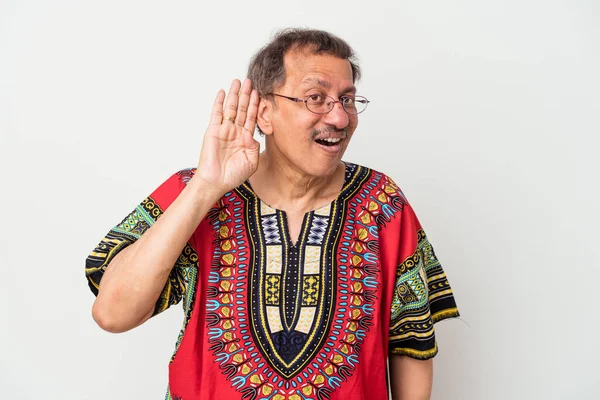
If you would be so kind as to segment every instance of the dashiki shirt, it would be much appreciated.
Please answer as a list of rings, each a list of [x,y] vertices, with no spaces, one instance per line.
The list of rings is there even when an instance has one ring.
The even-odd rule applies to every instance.
[[[388,399],[387,363],[390,353],[425,360],[437,354],[433,323],[459,315],[448,280],[413,210],[396,184],[384,174],[362,166],[346,163],[345,183],[338,197],[328,205],[305,214],[298,243],[293,244],[289,237],[285,212],[271,207],[258,198],[247,181],[221,198],[202,221],[183,249],[155,306],[155,315],[182,300],[185,317],[169,367],[169,386],[166,399],[196,400],[229,399],[299,400],[312,399]],[[137,240],[163,214],[193,176],[195,168],[176,172],[109,232],[86,260],[86,274],[91,289],[96,295],[104,271],[117,253]]]

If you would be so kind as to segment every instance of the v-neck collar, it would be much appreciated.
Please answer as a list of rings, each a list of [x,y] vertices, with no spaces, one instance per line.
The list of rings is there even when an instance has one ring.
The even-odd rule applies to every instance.
[[[312,215],[317,209],[305,213],[302,220],[300,232],[297,239],[295,243],[292,240],[290,233],[288,218],[286,212],[282,210],[276,210],[282,224],[282,230],[285,242],[289,248],[296,249],[299,247],[303,246],[304,242],[305,242],[307,233],[310,227],[308,225]]]
[[[254,191],[248,179],[234,190],[247,199],[253,199],[257,205],[257,210],[262,210],[269,209],[271,214],[275,214],[280,223],[285,220],[285,226],[280,227],[285,230],[284,236],[286,247],[291,248],[298,248],[307,242],[307,238],[309,234],[311,221],[315,219],[315,214],[319,214],[319,211],[326,209],[332,209],[336,204],[340,204],[353,195],[358,187],[359,181],[363,181],[369,171],[369,169],[350,162],[342,161],[345,165],[345,170],[344,183],[337,197],[327,204],[309,211],[304,214],[301,230],[296,243],[291,243],[287,221],[287,213],[283,210],[271,207],[259,197]]]
[[[236,189],[239,191],[254,198],[259,205],[258,209],[268,208],[278,216],[278,218],[283,224],[282,228],[285,241],[288,248],[296,249],[300,247],[306,242],[306,238],[310,229],[309,225],[312,218],[315,213],[320,210],[333,207],[336,202],[343,200],[352,192],[351,187],[354,180],[361,168],[355,164],[343,161],[345,168],[344,182],[340,191],[336,197],[332,201],[327,204],[311,210],[304,214],[300,233],[295,244],[290,237],[287,213],[283,210],[272,207],[262,200],[254,191],[248,179]]]

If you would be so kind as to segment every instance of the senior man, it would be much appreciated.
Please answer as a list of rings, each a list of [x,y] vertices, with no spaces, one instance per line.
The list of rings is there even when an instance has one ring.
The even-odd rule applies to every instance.
[[[227,95],[222,90],[216,96],[197,168],[182,170],[171,176],[106,235],[86,260],[86,275],[96,298],[92,309],[95,321],[108,332],[122,332],[133,328],[182,300],[185,318],[170,364],[167,399],[387,399],[390,389],[394,399],[429,399],[433,373],[432,359],[437,352],[433,323],[459,315],[449,283],[411,206],[393,180],[382,173],[341,159],[369,101],[355,92],[360,71],[351,48],[346,42],[328,32],[291,28],[278,33],[251,61],[246,81],[234,80]],[[256,127],[266,138],[263,153],[253,136]],[[390,387],[387,378],[388,357],[390,369]]]

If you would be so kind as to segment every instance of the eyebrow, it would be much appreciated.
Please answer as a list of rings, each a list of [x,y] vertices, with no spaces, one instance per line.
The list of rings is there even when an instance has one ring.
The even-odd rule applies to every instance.
[[[304,79],[301,83],[301,85],[303,85],[309,83],[314,83],[320,86],[328,89],[331,88],[331,83],[322,79],[314,77],[309,77]],[[346,93],[350,92],[352,93],[356,93],[356,87],[353,85],[346,88],[342,91],[342,93]]]

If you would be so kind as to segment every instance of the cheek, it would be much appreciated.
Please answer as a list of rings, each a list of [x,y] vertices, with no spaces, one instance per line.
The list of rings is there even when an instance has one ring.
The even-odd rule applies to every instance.
[[[356,129],[358,124],[358,120],[356,116],[352,116],[354,117],[350,117],[349,122],[347,128],[348,135],[348,139],[351,139]],[[349,141],[350,140],[346,141],[346,146],[347,146]]]
[[[308,113],[305,115],[303,115],[302,122],[303,126],[310,130],[311,131],[317,128],[320,124],[322,118],[320,115],[312,113]]]
[[[301,135],[307,131],[309,135],[311,131],[315,129],[321,119],[320,115],[312,113],[305,109],[295,109],[291,110],[286,110],[286,112],[281,115],[280,123],[285,126],[286,130],[295,131],[297,135]]]
[[[307,113],[302,115],[295,118],[295,130],[294,134],[296,138],[306,143],[310,144],[312,141],[312,132],[322,126],[321,117],[318,115],[310,113]]]

